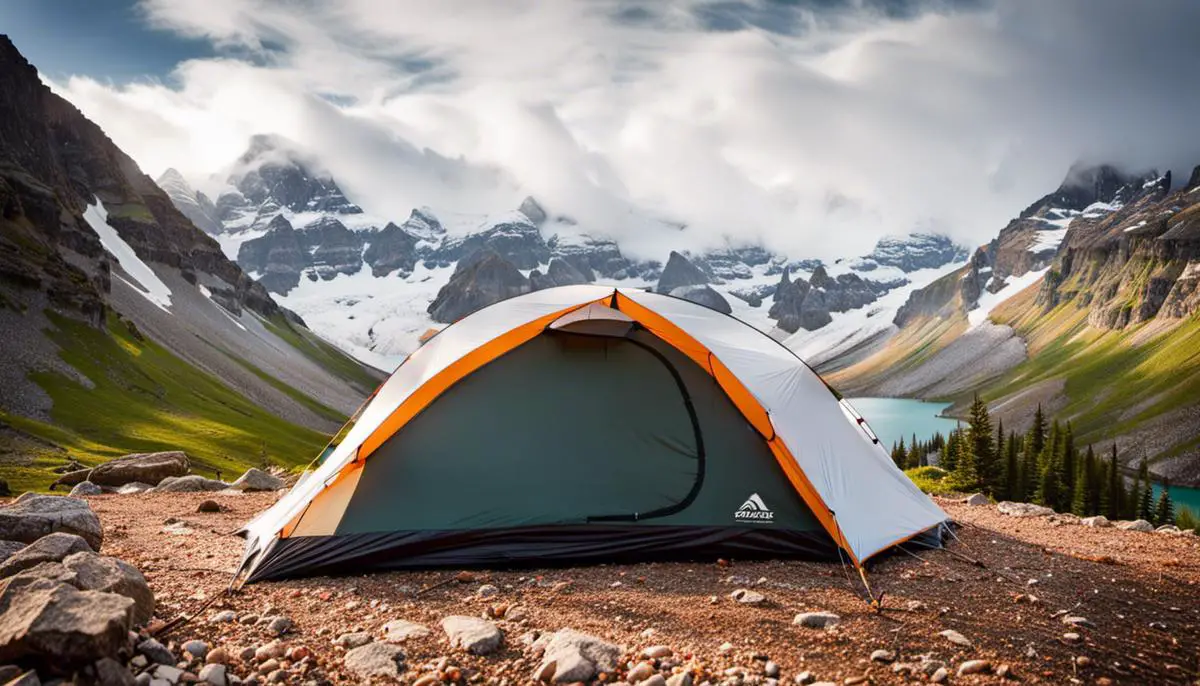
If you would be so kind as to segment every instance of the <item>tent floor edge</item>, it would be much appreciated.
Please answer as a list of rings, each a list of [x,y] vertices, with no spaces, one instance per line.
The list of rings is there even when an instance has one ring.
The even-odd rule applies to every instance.
[[[621,525],[579,524],[476,530],[391,532],[279,539],[256,565],[246,583],[304,576],[354,574],[375,571],[459,568],[540,568],[669,561],[713,561],[719,558],[837,561],[837,547],[824,531],[753,529],[733,527]]]

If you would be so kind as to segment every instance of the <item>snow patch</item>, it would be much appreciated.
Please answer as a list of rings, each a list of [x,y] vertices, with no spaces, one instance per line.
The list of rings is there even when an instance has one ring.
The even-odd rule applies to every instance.
[[[1002,303],[1014,296],[1039,280],[1050,268],[1037,271],[1032,271],[1018,277],[1009,277],[1008,283],[995,294],[985,290],[979,297],[977,307],[967,313],[970,328],[976,328],[988,320],[991,311]]]
[[[1130,226],[1124,229],[1123,232],[1130,232],[1142,227],[1147,224],[1147,220],[1142,220],[1135,224]]]
[[[104,248],[113,255],[122,268],[137,284],[117,276],[123,281],[164,311],[170,313],[171,291],[148,265],[138,257],[130,245],[107,222],[107,212],[102,203],[90,204],[84,214],[84,218],[99,237]]]
[[[1068,231],[1067,227],[1053,230],[1044,230],[1036,232],[1030,245],[1027,250],[1032,253],[1040,253],[1053,251],[1057,250],[1065,238]]]

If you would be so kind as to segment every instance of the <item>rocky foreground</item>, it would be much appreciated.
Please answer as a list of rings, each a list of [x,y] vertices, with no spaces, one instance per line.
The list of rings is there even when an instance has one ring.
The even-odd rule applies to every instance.
[[[855,573],[834,563],[728,561],[531,570],[406,572],[261,583],[226,593],[243,548],[235,530],[279,496],[276,492],[150,492],[65,498],[30,495],[0,510],[0,527],[13,525],[11,513],[39,500],[46,511],[72,512],[77,534],[23,529],[34,541],[0,564],[0,682],[138,684],[336,683],[501,684],[600,682],[662,686],[833,683],[984,683],[1191,684],[1200,669],[1200,607],[1195,600],[1200,571],[1200,537],[1121,528],[1023,507],[941,503],[962,525],[946,550],[894,554],[872,565],[869,581],[884,597],[882,614],[870,611]],[[34,612],[29,610],[86,602],[88,612]],[[73,621],[86,640],[62,632]],[[97,591],[80,579],[106,579]],[[38,651],[63,650],[57,660]]]

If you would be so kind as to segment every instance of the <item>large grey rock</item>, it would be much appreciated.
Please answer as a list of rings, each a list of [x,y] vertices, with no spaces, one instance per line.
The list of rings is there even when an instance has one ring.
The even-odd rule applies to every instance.
[[[44,562],[3,579],[3,583],[11,586],[28,585],[38,580],[48,580],[59,583],[64,583],[78,588],[78,579],[74,572],[70,571],[60,562]]]
[[[1097,516],[1086,517],[1081,520],[1081,524],[1086,527],[1101,528],[1111,527],[1112,523],[1104,515],[1095,515]]]
[[[483,250],[461,260],[447,284],[440,289],[436,297],[427,310],[435,322],[452,323],[478,310],[505,299],[531,291],[531,284],[513,263],[491,250]]]
[[[460,648],[476,655],[486,655],[496,650],[502,642],[503,634],[493,623],[481,618],[457,615],[452,615],[443,619],[441,624],[450,641],[452,647]]]
[[[688,300],[725,314],[732,314],[732,309],[728,301],[716,291],[706,284],[696,286],[681,286],[670,291],[670,295]]]
[[[138,494],[155,488],[152,485],[140,482],[133,482],[118,488],[116,492],[121,495]]]
[[[59,486],[74,486],[85,481],[89,480],[92,468],[81,468],[64,473],[54,482],[50,485],[50,490],[54,490]]]
[[[230,487],[228,483],[203,477],[199,475],[189,475],[182,477],[169,477],[165,479],[152,489],[151,492],[208,492],[224,490]]]
[[[98,485],[90,481],[83,481],[73,487],[69,494],[70,497],[79,497],[99,495],[103,493],[103,489]]]
[[[128,646],[134,602],[123,596],[95,591],[80,591],[69,585],[46,580],[38,580],[27,585],[6,585],[0,588],[0,615],[6,619],[0,623],[0,663],[15,662],[53,665],[55,671],[64,671],[66,667],[86,664],[116,654]]]
[[[796,615],[792,624],[809,628],[816,628],[821,629],[837,625],[841,620],[840,616],[829,612],[804,612]]]
[[[136,682],[129,669],[116,660],[110,657],[105,657],[79,673],[75,682],[76,686],[134,686]]]
[[[553,634],[545,645],[542,664],[537,674],[553,673],[549,680],[558,683],[589,682],[601,672],[613,673],[623,651],[621,647],[607,642],[597,637],[569,629],[561,629]]]
[[[1017,517],[1034,517],[1047,516],[1055,514],[1053,509],[1028,503],[1021,503],[1006,501],[1002,501],[997,506],[998,511],[1002,514]]]
[[[346,669],[365,680],[375,677],[380,677],[396,679],[403,670],[405,655],[402,649],[394,644],[379,642],[374,642],[348,651],[342,660]]]
[[[965,498],[964,503],[970,506],[985,506],[989,504],[989,500],[988,497],[981,493],[976,493]]]
[[[60,562],[70,555],[84,551],[92,553],[92,549],[82,537],[70,533],[56,532],[43,537],[25,547],[0,565],[0,578],[7,577],[45,562]]]
[[[687,286],[697,286],[712,283],[710,276],[680,253],[673,251],[669,255],[668,260],[662,272],[655,290],[660,293],[669,294],[676,289]]]
[[[13,555],[24,548],[28,544],[18,541],[0,540],[0,564],[2,564]]]
[[[190,470],[190,462],[186,454],[181,451],[162,452],[127,455],[104,463],[91,470],[89,481],[102,486],[117,487],[136,482],[158,485],[166,477],[179,477],[187,475]]]
[[[155,606],[155,597],[143,575],[134,567],[119,559],[103,556],[88,551],[75,553],[63,560],[64,567],[75,573],[78,579],[77,586],[83,589],[115,593],[132,599],[135,604],[133,616],[134,623],[139,625],[147,623],[151,619]]]
[[[9,506],[0,508],[0,539],[30,543],[51,533],[60,531],[81,536],[93,550],[99,551],[103,538],[102,528],[99,519],[86,502],[79,499],[62,496],[50,496],[26,493]]]
[[[250,468],[229,486],[234,490],[247,491],[272,491],[281,489],[286,485],[283,480],[264,471],[256,468]]]
[[[386,641],[394,643],[401,643],[412,638],[422,638],[430,634],[429,628],[425,625],[404,620],[393,620],[383,626]]]
[[[1133,521],[1121,522],[1116,525],[1119,529],[1131,531],[1145,532],[1149,533],[1154,531],[1154,526],[1149,522],[1143,519],[1139,519]]]

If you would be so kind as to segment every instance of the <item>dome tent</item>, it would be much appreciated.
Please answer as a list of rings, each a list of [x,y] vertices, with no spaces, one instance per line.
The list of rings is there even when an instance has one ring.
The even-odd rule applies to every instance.
[[[710,556],[848,558],[855,564],[910,538],[941,527],[948,517],[898,470],[860,416],[790,350],[740,320],[685,300],[635,289],[582,285],[547,289],[501,301],[451,324],[406,359],[376,392],[336,448],[283,498],[244,528],[248,546],[239,577],[247,581],[316,574],[438,566],[572,563]]]

